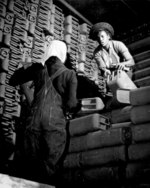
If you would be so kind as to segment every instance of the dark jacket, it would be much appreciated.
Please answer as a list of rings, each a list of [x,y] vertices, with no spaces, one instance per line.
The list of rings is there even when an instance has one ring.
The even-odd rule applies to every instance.
[[[66,70],[53,81],[54,86],[55,88],[61,96],[63,101],[63,107],[65,111],[73,112],[77,110],[78,108],[77,106],[78,102],[76,97],[77,89],[77,80],[75,71],[70,69],[66,68]],[[34,97],[36,94],[40,89],[43,85],[42,76],[44,68],[42,64],[34,63],[33,64],[33,65],[25,69],[23,68],[18,69],[11,78],[9,84],[13,86],[20,85],[26,82],[33,80],[34,82]],[[49,67],[48,68],[49,76],[53,75],[58,69],[64,66],[60,61],[59,59],[53,57],[53,58],[48,59],[45,66]]]
[[[46,61],[44,68],[41,64],[34,64],[26,69],[22,68],[16,71],[10,80],[10,85],[16,85],[24,83],[33,79],[35,88],[34,93],[34,97],[33,102],[31,106],[31,114],[27,117],[26,122],[25,130],[23,134],[22,143],[20,147],[22,151],[20,152],[24,162],[26,170],[24,171],[28,172],[27,177],[29,176],[34,178],[42,176],[38,174],[43,174],[43,181],[47,176],[47,179],[54,175],[62,164],[66,152],[65,152],[68,146],[67,141],[68,126],[67,126],[64,112],[70,111],[74,111],[78,105],[76,96],[77,82],[76,73],[72,70],[67,69],[58,59],[53,57]],[[66,69],[58,77],[54,78],[53,83],[50,78],[57,70],[61,70],[62,66]],[[51,83],[52,83],[56,91],[53,96],[54,90]],[[39,168],[44,169],[39,171]]]

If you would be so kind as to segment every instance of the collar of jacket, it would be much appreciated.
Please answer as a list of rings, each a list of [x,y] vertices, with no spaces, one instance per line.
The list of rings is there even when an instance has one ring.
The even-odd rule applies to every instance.
[[[59,59],[57,59],[51,63],[50,61],[49,64],[47,66],[48,72],[50,77],[51,76],[52,76],[56,71],[62,67],[66,67],[65,66]]]

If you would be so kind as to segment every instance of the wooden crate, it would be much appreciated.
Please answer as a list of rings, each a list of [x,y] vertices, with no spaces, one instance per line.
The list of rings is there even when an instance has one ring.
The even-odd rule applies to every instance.
[[[130,120],[130,115],[132,107],[133,106],[128,106],[121,108],[112,110],[111,115],[111,122],[112,124],[125,122],[129,122]]]
[[[150,141],[150,122],[147,123],[139,124],[131,127],[132,135],[132,139],[133,143],[144,142],[142,141],[146,142],[144,141]]]
[[[86,134],[86,133],[99,130],[108,129],[106,128],[110,127],[110,123],[109,118],[103,115],[96,113],[88,115],[78,118],[76,118],[70,121],[69,130],[71,136],[80,135]]]
[[[64,168],[74,168],[88,166],[92,166],[103,165],[111,163],[116,163],[122,161],[126,161],[126,146],[124,145],[120,145],[122,146],[117,146],[101,148],[85,151],[83,152],[71,153],[67,155],[64,161]]]
[[[133,144],[129,146],[128,151],[128,155],[129,161],[143,161],[147,159],[150,159],[150,142],[142,142],[134,144]]]
[[[92,149],[100,148],[104,147],[115,146],[130,143],[131,141],[131,129],[128,127],[124,127],[122,128],[110,129],[103,131],[97,131],[89,133],[85,135],[76,137],[72,137],[70,140],[69,151],[70,153],[75,152],[86,151]]]
[[[150,102],[150,86],[144,86],[146,87],[142,87],[134,90],[131,90],[129,96],[130,94],[130,102],[132,106],[142,105],[149,104]]]
[[[150,122],[150,104],[146,105],[138,106],[133,106],[131,110],[131,121],[133,124],[137,124]]]

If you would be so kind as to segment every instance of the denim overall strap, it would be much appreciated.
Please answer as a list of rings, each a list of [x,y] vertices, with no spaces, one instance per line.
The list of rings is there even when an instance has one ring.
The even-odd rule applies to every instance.
[[[47,75],[45,75],[45,89],[47,85],[47,91],[49,89],[48,85],[49,86],[50,79],[52,81],[51,82],[63,72],[68,69],[64,68],[66,67],[63,67],[59,69],[50,77],[49,78],[49,79],[47,79],[48,77],[48,71],[46,71],[47,73],[46,72]]]
[[[59,69],[51,76],[51,80],[53,80],[63,72],[68,69],[64,68],[66,67],[63,67]]]

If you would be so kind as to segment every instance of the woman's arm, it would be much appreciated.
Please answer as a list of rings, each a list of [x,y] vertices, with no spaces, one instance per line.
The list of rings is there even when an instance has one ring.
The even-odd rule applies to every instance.
[[[34,64],[27,68],[21,67],[23,68],[20,68],[14,72],[14,73],[10,79],[9,82],[10,85],[14,86],[21,85],[29,81],[33,80],[36,72],[43,67],[42,65],[38,63],[34,63]]]
[[[105,77],[106,77],[111,74],[110,70],[108,69],[107,69],[106,65],[99,52],[95,53],[94,54],[94,58],[98,66],[98,68],[102,71],[102,75]]]
[[[79,111],[81,107],[81,106],[78,100],[77,99],[77,87],[78,83],[76,75],[77,74],[73,71],[71,71],[72,73],[69,80],[68,81],[67,88],[68,86],[68,95],[66,103],[67,112],[68,111],[72,113],[75,113]]]
[[[119,63],[118,62],[119,69],[125,68],[126,67],[130,68],[134,66],[135,65],[135,61],[134,61],[133,57],[129,51],[129,50],[125,44],[121,42],[118,42],[118,50],[120,51],[118,51],[122,56],[124,61],[123,61]]]

